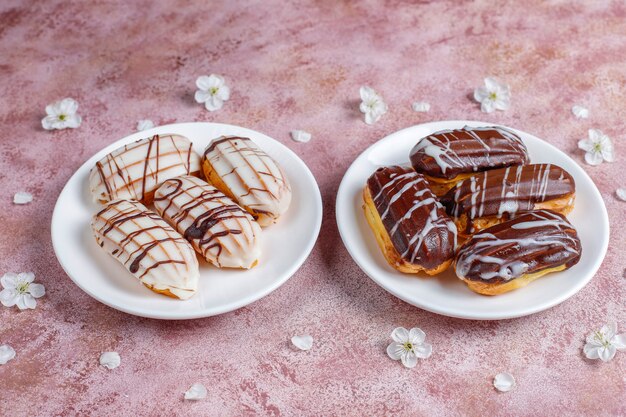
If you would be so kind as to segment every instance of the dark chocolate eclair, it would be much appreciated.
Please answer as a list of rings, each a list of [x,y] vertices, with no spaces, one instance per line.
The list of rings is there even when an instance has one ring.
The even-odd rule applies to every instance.
[[[399,257],[405,262],[418,265],[423,269],[433,271],[452,259],[456,244],[456,227],[446,213],[444,208],[430,189],[425,178],[411,169],[399,166],[378,168],[369,178],[367,182],[367,190],[388,236]]]
[[[487,171],[476,174],[459,182],[441,198],[441,202],[446,208],[448,214],[456,218],[466,216],[468,220],[466,224],[468,231],[472,228],[471,220],[479,218],[492,216],[509,218],[518,212],[527,211],[536,208],[548,208],[563,213],[569,210],[573,204],[575,189],[575,182],[570,174],[558,166],[549,164],[530,164]],[[541,205],[546,207],[536,207]]]
[[[471,237],[460,249],[456,258],[456,275],[463,279],[498,284],[543,271],[566,269],[576,264],[580,259],[582,248],[576,230],[561,214],[548,210],[536,210],[524,213],[511,220],[491,227]]]
[[[421,139],[413,148],[410,153],[410,159],[413,167],[416,171],[435,178],[452,179],[458,175],[504,167],[524,164],[528,163],[529,158],[526,147],[518,135],[507,129],[500,127],[466,127],[461,129],[440,131]]]

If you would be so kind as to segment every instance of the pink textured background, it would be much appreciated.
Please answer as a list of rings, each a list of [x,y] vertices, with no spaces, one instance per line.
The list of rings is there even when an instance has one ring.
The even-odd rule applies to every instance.
[[[14,346],[18,357],[0,368],[0,415],[208,415],[212,416],[259,415],[613,415],[626,414],[626,352],[607,364],[585,360],[581,353],[585,335],[613,318],[626,331],[625,233],[626,203],[616,200],[615,188],[626,186],[626,7],[622,1],[494,1],[344,2],[325,0],[310,3],[263,1],[249,3],[196,1],[126,2],[91,1],[75,4],[53,0],[44,2],[3,0],[0,10],[0,273],[33,270],[48,292],[33,312],[0,307],[0,342]],[[381,290],[359,270],[341,244],[334,218],[334,198],[341,178],[351,161],[371,143],[396,130],[427,120],[474,119],[510,125],[548,140],[584,165],[576,144],[592,126],[614,138],[617,161],[597,167],[584,166],[602,192],[613,227],[608,255],[596,277],[576,296],[554,309],[525,318],[496,322],[476,322],[445,318],[412,307]],[[49,236],[51,212],[59,192],[74,170],[100,148],[132,132],[142,117],[159,124],[190,121],[217,121],[245,126],[271,135],[298,153],[315,174],[323,194],[325,214],[320,238],[308,261],[290,281],[269,296],[241,310],[213,318],[183,322],[164,322],[127,316],[92,300],[70,281],[55,259]],[[411,371],[388,359],[384,351],[395,326],[421,327],[434,347],[433,356]],[[510,111],[484,115],[468,96],[486,75],[494,75],[511,84],[513,97]],[[222,111],[210,113],[193,101],[195,77],[213,72],[225,75],[233,95]],[[48,132],[39,127],[45,105],[68,95],[78,100],[84,121],[80,129]],[[391,109],[375,126],[365,126],[358,111],[358,88],[365,83],[377,89]],[[518,387],[504,395],[491,387],[493,375],[506,369],[516,376]],[[198,380],[209,388],[208,399],[194,403],[182,401],[182,392]],[[99,353],[114,349],[122,355],[122,365],[111,372],[98,365]],[[293,351],[288,338],[304,332],[316,337],[310,352]],[[291,129],[306,129],[314,135],[310,144],[297,144],[288,138]],[[12,195],[21,189],[33,192],[35,200],[27,206],[12,205]],[[583,104],[591,110],[589,120],[575,120],[570,111],[572,104]],[[433,104],[430,113],[413,113],[409,105],[420,98]]]

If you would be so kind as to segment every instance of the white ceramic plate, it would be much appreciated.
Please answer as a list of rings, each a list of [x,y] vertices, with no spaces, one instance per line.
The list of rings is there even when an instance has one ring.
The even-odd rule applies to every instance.
[[[322,216],[322,205],[320,191],[311,172],[298,156],[285,146],[265,135],[245,128],[215,123],[184,123],[162,126],[133,134],[106,147],[83,164],[70,179],[60,194],[53,213],[51,231],[54,249],[60,263],[68,275],[82,290],[106,305],[130,314],[159,319],[188,319],[206,317],[231,311],[256,301],[276,289],[295,273],[309,255],[319,234]],[[90,226],[91,216],[98,211],[99,205],[92,202],[88,184],[89,171],[99,159],[120,146],[157,133],[165,134],[170,133],[180,134],[192,140],[195,151],[200,154],[211,140],[222,135],[237,135],[251,138],[283,167],[292,187],[293,196],[290,208],[277,224],[262,230],[262,256],[258,266],[250,270],[228,270],[215,268],[204,261],[200,261],[200,279],[198,291],[191,299],[183,301],[156,294],[143,286],[119,263],[100,248],[95,241]]]
[[[494,124],[469,121],[443,121],[418,125],[394,133],[375,143],[361,154],[350,167],[343,178],[337,195],[336,212],[338,227],[345,246],[360,268],[378,284],[392,294],[413,305],[432,312],[448,316],[469,319],[491,320],[513,318],[532,314],[552,307],[571,297],[587,284],[598,270],[607,250],[609,234],[608,216],[602,197],[590,178],[579,165],[557,148],[534,136],[514,129],[527,145],[532,163],[551,163],[561,166],[572,175],[576,183],[576,198],[575,207],[568,218],[577,229],[583,248],[580,262],[569,270],[548,275],[521,289],[493,297],[479,295],[469,290],[463,282],[457,278],[452,269],[435,277],[409,275],[398,272],[387,264],[365,219],[362,207],[362,190],[368,177],[380,166],[399,164],[408,164],[409,151],[419,139],[440,130],[460,128],[464,126],[488,126]]]

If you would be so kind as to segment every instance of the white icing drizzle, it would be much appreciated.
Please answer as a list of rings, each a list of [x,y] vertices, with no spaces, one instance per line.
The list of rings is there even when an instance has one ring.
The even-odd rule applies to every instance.
[[[462,247],[457,256],[456,271],[458,276],[465,277],[475,263],[494,263],[500,265],[497,272],[484,272],[480,274],[480,279],[487,280],[495,278],[500,278],[506,281],[517,278],[527,271],[530,266],[515,256],[533,251],[541,251],[554,247],[559,247],[568,252],[576,254],[578,245],[577,240],[565,232],[565,229],[572,229],[571,225],[556,214],[543,209],[525,213],[523,214],[531,219],[518,223],[511,224],[511,229],[522,230],[544,227],[550,227],[556,229],[553,233],[546,233],[533,237],[522,237],[511,239],[500,238],[489,232],[484,232],[474,235],[469,243]],[[504,257],[499,257],[494,254],[492,249],[506,246],[510,245],[515,248],[515,254],[507,250]]]
[[[422,176],[414,172],[410,172],[399,175],[390,174],[391,181],[383,186],[373,199],[376,206],[387,205],[386,209],[381,215],[381,219],[385,219],[388,215],[392,205],[401,198],[408,192],[412,192],[418,184],[423,184],[423,189],[418,191],[413,194],[412,206],[402,217],[397,220],[389,231],[390,237],[394,235],[405,221],[409,220],[415,210],[425,206],[432,205],[432,208],[425,223],[424,227],[413,235],[407,235],[408,241],[407,248],[400,256],[405,259],[410,253],[409,262],[413,263],[419,259],[419,254],[425,239],[431,231],[438,228],[445,229],[453,234],[454,238],[454,248],[457,244],[457,229],[455,224],[443,213],[437,213],[443,211],[443,207],[435,197]],[[387,199],[388,203],[380,200],[384,193],[390,197]]]

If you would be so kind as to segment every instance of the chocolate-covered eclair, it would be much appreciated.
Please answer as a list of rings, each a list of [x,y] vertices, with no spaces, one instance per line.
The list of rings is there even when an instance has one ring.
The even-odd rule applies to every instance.
[[[460,248],[455,261],[456,275],[465,282],[471,290],[484,295],[496,295],[519,288],[548,273],[565,270],[576,264],[580,259],[582,248],[576,230],[561,214],[548,210],[537,210],[524,213],[509,221],[495,225],[473,236]]]
[[[565,215],[573,208],[575,193],[575,182],[570,174],[558,166],[549,164],[532,164],[513,167],[491,170],[476,174],[458,183],[440,199],[447,211],[455,220],[459,233],[464,234],[473,233],[509,219],[519,212],[535,209],[549,209]]]
[[[526,147],[519,136],[510,130],[500,127],[466,127],[461,129],[440,131],[421,139],[413,148],[410,153],[411,164],[416,171],[425,175],[436,195],[443,195],[457,182],[476,172],[505,167],[525,164],[529,162],[529,158]]]
[[[415,273],[422,271],[431,275],[436,274],[446,269],[452,261],[456,244],[456,227],[430,189],[424,177],[411,169],[398,166],[378,168],[369,178],[364,189],[365,214],[369,224],[386,259],[391,266],[402,272]]]

